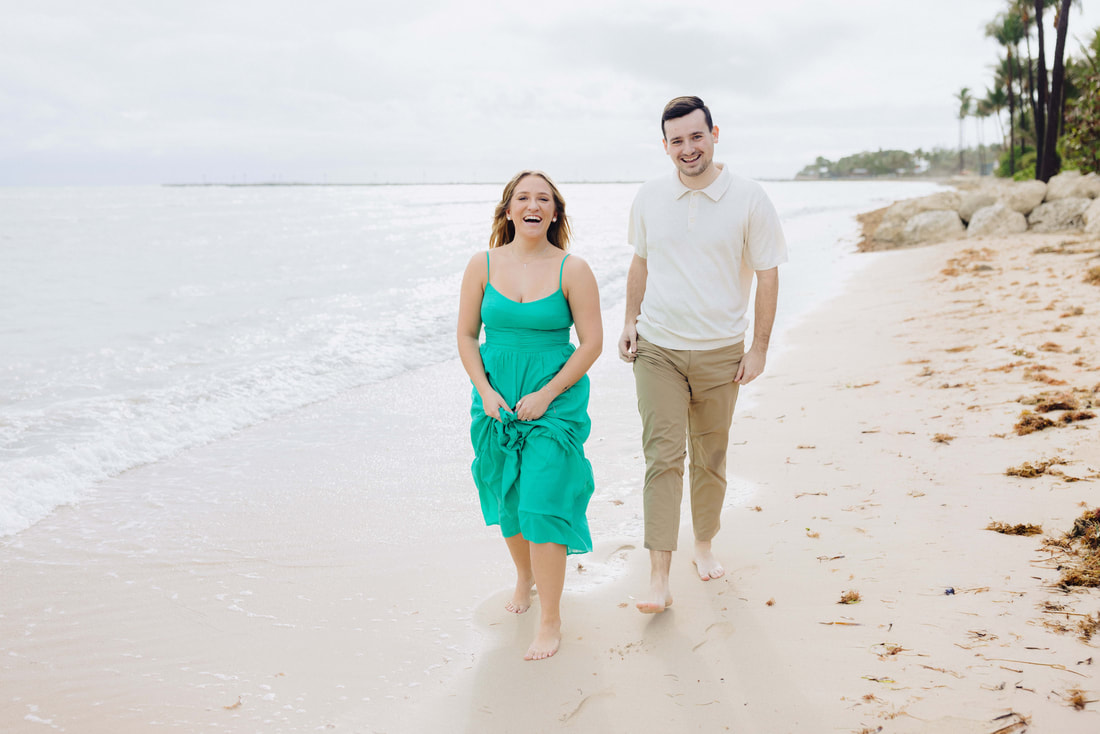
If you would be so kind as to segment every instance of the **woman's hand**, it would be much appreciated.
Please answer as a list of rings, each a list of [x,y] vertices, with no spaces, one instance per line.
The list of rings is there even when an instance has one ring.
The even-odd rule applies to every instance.
[[[495,390],[490,389],[483,393],[479,393],[486,415],[495,420],[502,422],[500,415],[500,408],[511,412],[511,409],[506,402]]]
[[[544,388],[540,390],[523,396],[517,403],[516,408],[516,417],[523,421],[536,420],[542,417],[555,396],[553,396],[550,390]]]

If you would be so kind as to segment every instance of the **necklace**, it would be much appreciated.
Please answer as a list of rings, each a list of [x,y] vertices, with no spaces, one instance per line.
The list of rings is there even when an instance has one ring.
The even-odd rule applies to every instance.
[[[522,265],[525,270],[529,263],[542,259],[546,256],[547,249],[541,247],[540,250],[532,254],[526,262],[522,260],[518,251],[516,253],[515,257]]]

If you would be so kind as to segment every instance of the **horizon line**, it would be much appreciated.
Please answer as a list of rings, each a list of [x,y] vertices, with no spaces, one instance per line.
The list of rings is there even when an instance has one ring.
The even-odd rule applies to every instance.
[[[499,185],[500,181],[441,181],[407,182],[319,182],[300,181],[296,182],[258,181],[245,183],[239,182],[163,182],[159,185],[165,187],[361,187],[384,186],[450,186]],[[754,177],[753,180],[775,182],[836,181],[867,180],[922,180],[937,179],[942,177],[918,175],[908,176],[883,175],[878,176],[842,176],[822,178],[800,177]],[[564,180],[557,182],[563,185],[587,184],[592,185],[627,184],[643,184],[645,179],[623,179],[621,180]]]
[[[261,181],[249,183],[229,182],[189,182],[161,183],[160,186],[173,187],[206,187],[213,186],[236,187],[275,187],[279,186],[300,187],[320,186],[325,187],[405,186],[456,186],[479,185],[497,185],[499,181],[436,181],[414,182],[345,182],[341,183],[300,181],[296,182],[266,182]],[[566,184],[620,184],[643,183],[643,180],[566,180],[559,183]]]

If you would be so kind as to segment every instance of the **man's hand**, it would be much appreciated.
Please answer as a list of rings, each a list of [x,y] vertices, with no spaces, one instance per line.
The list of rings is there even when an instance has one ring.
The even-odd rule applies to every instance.
[[[637,350],[637,329],[635,324],[628,324],[624,328],[618,344],[619,354],[620,358],[627,363],[631,363],[635,361]]]
[[[763,373],[766,361],[766,352],[762,349],[757,349],[753,347],[744,355],[741,361],[736,375],[734,381],[740,384],[747,384]]]

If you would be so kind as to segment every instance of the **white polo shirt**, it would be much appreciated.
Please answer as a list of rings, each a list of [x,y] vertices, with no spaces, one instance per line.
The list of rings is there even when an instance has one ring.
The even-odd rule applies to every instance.
[[[647,281],[637,325],[639,336],[664,348],[682,350],[707,350],[731,345],[743,340],[749,325],[748,310],[753,271],[771,269],[787,261],[786,243],[776,210],[759,183],[734,175],[723,165],[717,179],[704,190],[691,190],[682,183],[676,172],[644,184],[633,201],[627,238],[637,255],[647,260]]]

